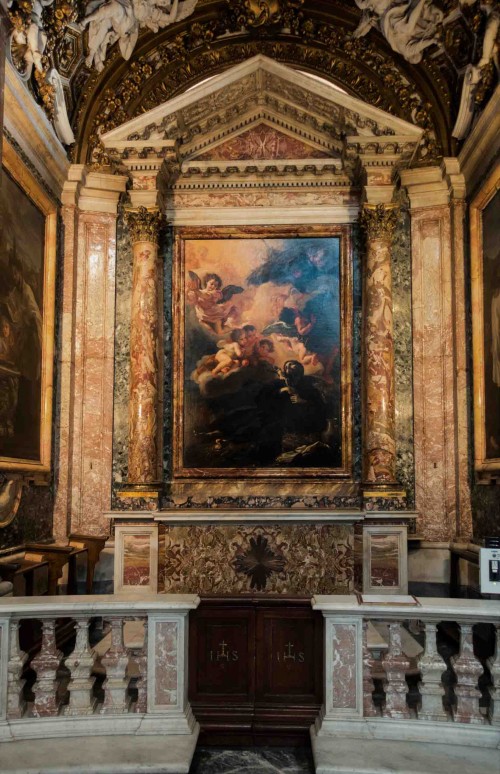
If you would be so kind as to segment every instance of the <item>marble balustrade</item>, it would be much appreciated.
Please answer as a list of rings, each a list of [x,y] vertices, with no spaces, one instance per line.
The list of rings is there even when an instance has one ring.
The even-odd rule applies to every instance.
[[[198,729],[187,700],[187,667],[186,663],[188,612],[198,606],[199,598],[194,595],[167,595],[145,594],[140,597],[125,594],[81,597],[1,598],[0,603],[0,741],[38,737],[40,733],[39,719],[43,719],[43,737],[77,736],[89,734],[160,733],[193,736],[195,745]],[[35,654],[22,653],[19,635],[23,622],[41,623],[41,645]],[[60,640],[58,632],[69,632],[74,626],[74,635]]]
[[[386,739],[472,745],[494,749],[500,745],[500,606],[493,600],[446,599],[361,595],[357,596],[317,596],[313,598],[313,608],[322,611],[325,619],[325,698],[322,713],[311,732],[313,745],[321,758],[325,750],[324,741],[342,737]]]

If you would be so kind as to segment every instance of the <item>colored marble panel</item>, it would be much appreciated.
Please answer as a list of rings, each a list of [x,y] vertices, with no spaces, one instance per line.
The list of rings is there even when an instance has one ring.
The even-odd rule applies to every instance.
[[[230,139],[207,152],[195,157],[201,160],[257,160],[266,159],[270,160],[320,158],[329,158],[331,155],[265,124],[261,124]]]
[[[161,706],[177,705],[178,699],[178,629],[179,625],[176,621],[156,622],[155,635],[155,704]]]
[[[331,628],[332,686],[332,709],[356,709],[357,703],[357,672],[356,667],[357,645],[357,628],[355,624],[348,624],[332,623]]]
[[[148,586],[150,583],[150,548],[151,539],[150,535],[132,535],[128,534],[123,536],[123,586]]]
[[[165,527],[165,553],[160,558],[160,584],[167,593],[237,593],[259,591],[305,595],[353,592],[353,527],[341,525],[319,525],[226,526],[208,526]]]
[[[370,535],[370,586],[395,587],[399,585],[399,537],[396,535]]]

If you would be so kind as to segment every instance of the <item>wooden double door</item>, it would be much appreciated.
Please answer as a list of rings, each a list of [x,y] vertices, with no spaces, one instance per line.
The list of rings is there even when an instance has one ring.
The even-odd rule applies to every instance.
[[[323,688],[323,617],[311,608],[310,599],[241,596],[203,598],[199,608],[190,615],[189,658],[189,697],[196,718],[200,722],[203,742],[217,744],[285,744],[302,743],[309,737],[309,728],[316,718],[322,704]]]

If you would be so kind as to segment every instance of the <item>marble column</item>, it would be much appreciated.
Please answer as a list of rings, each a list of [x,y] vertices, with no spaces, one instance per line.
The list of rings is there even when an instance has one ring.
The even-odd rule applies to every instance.
[[[158,446],[158,407],[160,387],[159,348],[160,337],[159,296],[161,285],[158,261],[158,234],[160,223],[160,214],[157,209],[149,210],[144,207],[126,213],[133,251],[133,268],[130,346],[129,454],[128,459],[128,488],[132,487],[141,490],[157,489],[161,478],[161,463]]]
[[[468,464],[467,378],[466,279],[464,248],[465,182],[456,159],[444,159],[442,166],[401,171],[401,180],[409,195],[411,210],[413,353],[414,427],[416,490],[416,507],[419,512],[418,532],[430,541],[446,541],[457,538],[470,539],[472,528]]]
[[[393,489],[396,484],[395,401],[391,255],[392,238],[397,219],[397,207],[391,203],[364,204],[362,212],[362,223],[366,237],[366,260],[364,270],[364,364],[363,372],[364,408],[363,478],[365,485],[378,491]]]
[[[89,534],[108,534],[109,523],[103,514],[111,509],[114,356],[116,219],[119,196],[126,189],[127,177],[88,170],[82,165],[72,165],[63,189],[64,257],[61,340],[59,352],[59,370],[61,382],[60,429],[58,455],[56,465],[56,498],[54,512],[54,535],[63,541],[71,531]]]

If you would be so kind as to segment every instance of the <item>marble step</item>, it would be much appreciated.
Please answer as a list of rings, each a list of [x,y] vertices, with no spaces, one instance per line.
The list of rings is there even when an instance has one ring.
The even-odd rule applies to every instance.
[[[94,736],[58,739],[45,739],[5,742],[0,745],[0,770],[2,774],[188,774],[198,735],[141,736],[132,734],[128,736]]]
[[[456,771],[462,774],[500,774],[500,750],[496,748],[487,749],[478,747],[439,744],[381,740],[342,739],[338,737],[318,737],[313,740],[313,750],[317,774],[439,774]]]

